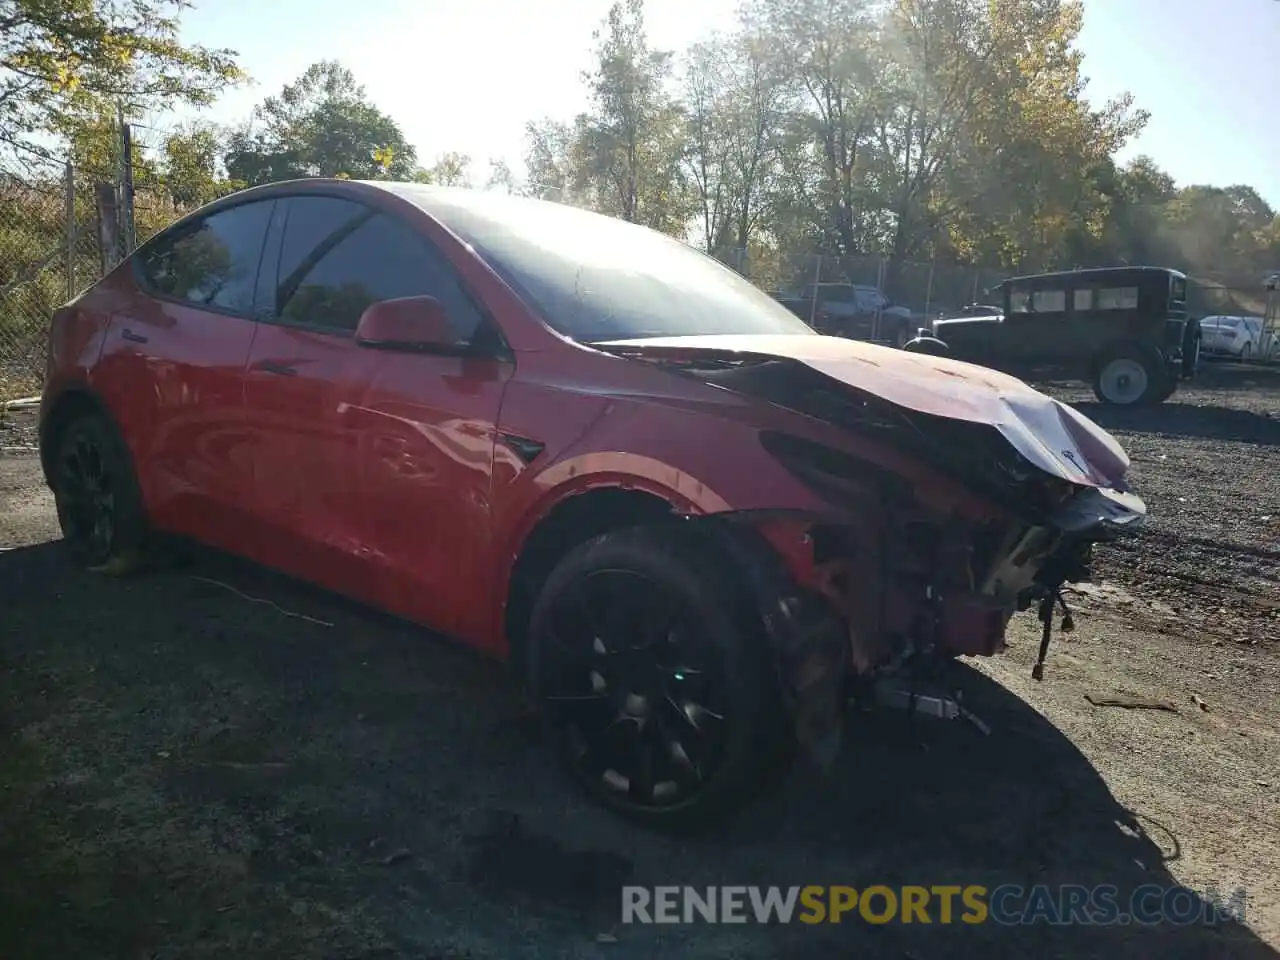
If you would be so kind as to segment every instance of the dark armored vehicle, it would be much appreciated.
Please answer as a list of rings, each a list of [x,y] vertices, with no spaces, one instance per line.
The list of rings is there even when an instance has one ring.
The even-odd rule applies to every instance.
[[[931,331],[948,356],[1027,376],[1032,370],[1052,368],[1065,375],[1090,381],[1100,401],[1120,405],[1160,403],[1173,394],[1180,380],[1194,375],[1199,359],[1199,328],[1187,315],[1187,276],[1175,270],[1149,267],[1122,267],[1014,277],[992,289],[1002,307],[999,312],[936,320]]]

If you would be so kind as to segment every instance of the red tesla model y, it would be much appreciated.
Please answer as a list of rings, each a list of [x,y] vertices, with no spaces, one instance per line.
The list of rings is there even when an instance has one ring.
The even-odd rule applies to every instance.
[[[952,656],[996,654],[1012,613],[1036,605],[1048,625],[1062,583],[1086,576],[1091,545],[1140,520],[1146,508],[1126,487],[1127,457],[1115,441],[1083,416],[1011,377],[968,364],[820,335],[747,280],[680,242],[642,227],[550,202],[411,184],[305,180],[253,188],[214,202],[172,224],[52,318],[40,450],[66,539],[87,566],[118,572],[137,566],[160,534],[193,538],[462,639],[518,668],[544,712],[555,749],[585,789],[613,809],[658,826],[713,818],[745,800],[795,743],[826,757],[837,742],[849,690],[916,673]]]

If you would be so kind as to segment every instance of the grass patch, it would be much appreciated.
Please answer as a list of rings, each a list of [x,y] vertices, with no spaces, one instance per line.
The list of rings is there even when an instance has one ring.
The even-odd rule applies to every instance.
[[[174,762],[163,756],[150,757],[139,741],[127,691],[99,677],[91,663],[65,665],[53,672],[34,662],[4,665],[0,680],[0,850],[0,955],[9,960],[80,956],[297,957],[367,956],[385,947],[360,912],[335,908],[293,876],[315,870],[319,855],[266,808],[247,812],[216,803],[186,803],[163,788]],[[257,864],[265,858],[272,862],[271,877],[261,876]]]

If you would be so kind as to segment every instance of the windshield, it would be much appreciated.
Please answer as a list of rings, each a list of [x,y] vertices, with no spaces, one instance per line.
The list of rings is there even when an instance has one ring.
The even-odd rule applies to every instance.
[[[735,272],[677,240],[630,223],[555,203],[468,191],[423,187],[404,190],[405,197],[417,202],[469,244],[560,333],[582,343],[641,338],[727,334],[816,334],[801,319]]]

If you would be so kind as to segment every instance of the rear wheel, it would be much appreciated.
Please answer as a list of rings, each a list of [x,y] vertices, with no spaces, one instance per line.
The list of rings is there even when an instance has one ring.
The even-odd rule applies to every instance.
[[[1251,343],[1246,343],[1243,347],[1240,356],[1241,362],[1249,362],[1252,360],[1253,348]]]
[[[661,828],[691,827],[719,817],[748,801],[763,785],[781,757],[789,733],[764,630],[751,616],[710,551],[683,533],[654,526],[606,534],[575,549],[555,569],[540,595],[531,618],[528,663],[531,687],[543,710],[554,749],[570,772],[594,799],[624,816]]]
[[[1160,401],[1165,395],[1170,376],[1157,356],[1146,350],[1134,346],[1118,348],[1105,354],[1097,364],[1093,381],[1094,394],[1104,403],[1120,406],[1130,406]]]
[[[101,414],[91,414],[75,419],[63,429],[55,447],[51,477],[58,519],[66,543],[77,561],[99,572],[122,575],[141,565],[148,532],[142,498],[128,449],[113,425]]]

